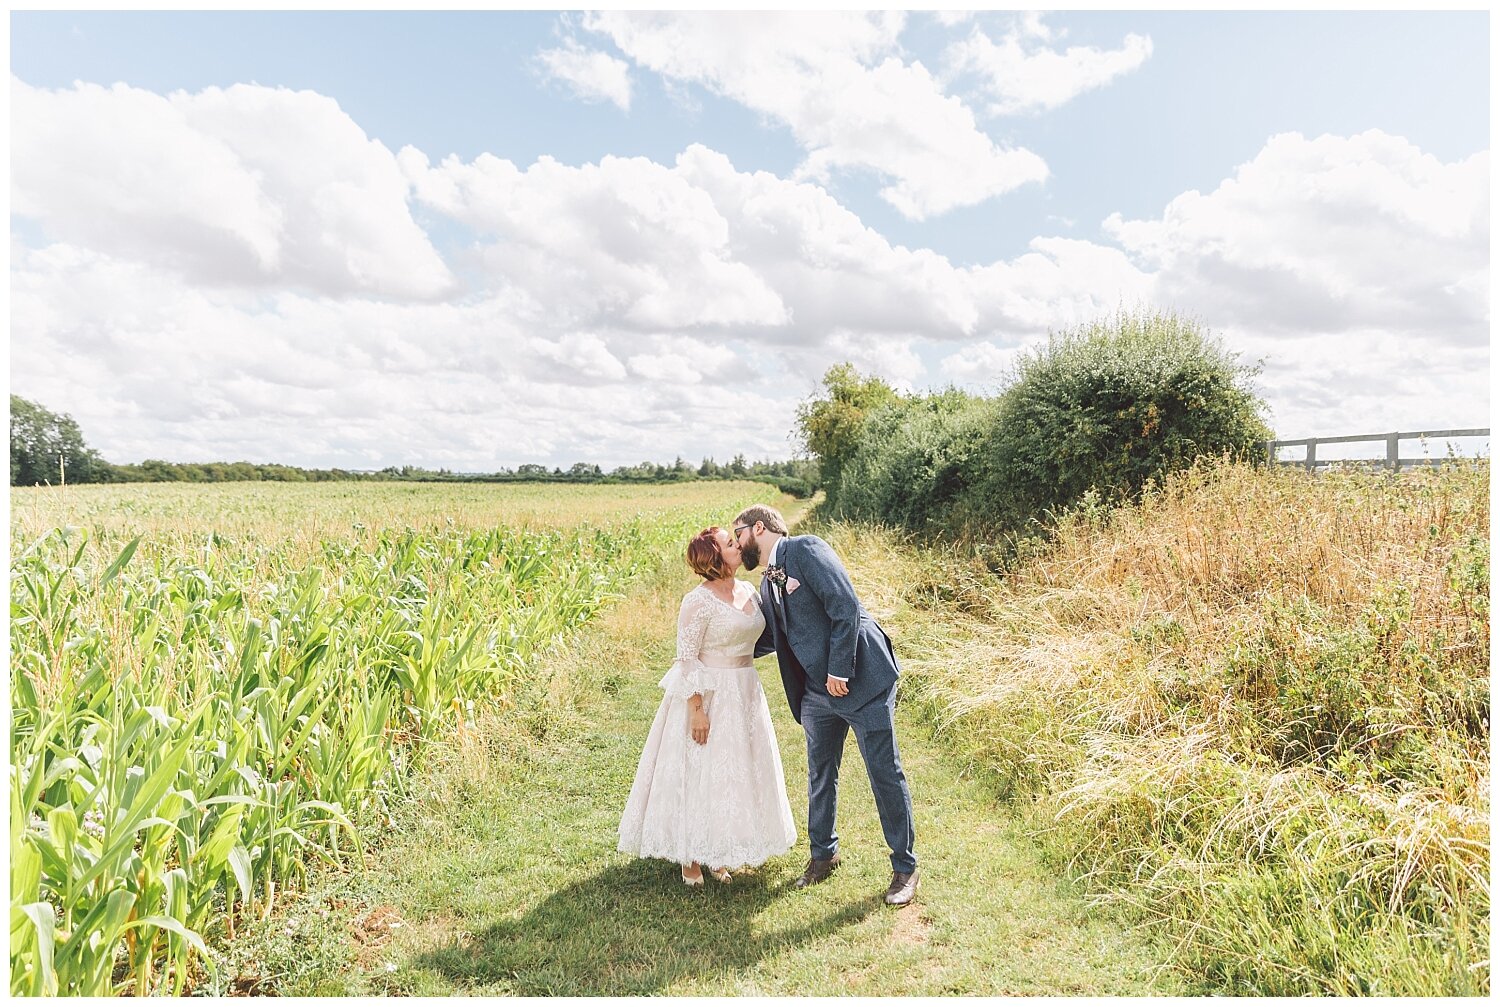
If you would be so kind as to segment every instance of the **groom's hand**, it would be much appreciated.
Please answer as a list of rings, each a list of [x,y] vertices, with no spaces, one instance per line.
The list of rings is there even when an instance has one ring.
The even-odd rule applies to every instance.
[[[827,680],[827,690],[830,695],[836,697],[846,696],[849,691],[848,682],[835,677],[829,676]]]

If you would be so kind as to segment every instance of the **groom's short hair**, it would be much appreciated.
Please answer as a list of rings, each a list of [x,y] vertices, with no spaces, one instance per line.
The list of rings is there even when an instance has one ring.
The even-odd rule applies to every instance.
[[[767,530],[782,535],[789,535],[784,518],[779,511],[770,506],[757,504],[747,508],[740,513],[735,520],[735,526],[752,525],[756,522],[761,522]]]

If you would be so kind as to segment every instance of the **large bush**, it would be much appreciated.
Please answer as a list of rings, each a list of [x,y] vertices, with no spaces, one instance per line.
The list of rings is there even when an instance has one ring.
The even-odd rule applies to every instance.
[[[1195,322],[1170,314],[1126,313],[1051,337],[1045,346],[1021,356],[1009,383],[999,398],[983,399],[953,389],[929,396],[900,396],[876,377],[864,378],[847,363],[831,369],[823,379],[828,397],[809,401],[798,412],[805,446],[818,460],[830,515],[876,521],[918,532],[943,532],[1007,542],[996,555],[1009,555],[1016,537],[1086,498],[1101,506],[1136,496],[1144,486],[1209,455],[1261,459],[1260,443],[1273,437],[1262,417],[1265,407],[1249,386],[1258,368],[1243,365]]]
[[[1147,482],[1191,465],[1201,455],[1260,458],[1259,443],[1273,436],[1263,419],[1264,406],[1249,386],[1258,368],[1241,364],[1196,322],[1167,313],[1123,313],[1050,338],[1046,346],[1020,356],[1011,382],[998,400],[995,420],[980,451],[973,492],[965,496],[966,509],[985,526],[1016,529],[1081,499],[1091,488],[1108,502],[1135,496]]]
[[[837,484],[828,487],[831,511],[842,517],[878,521],[920,532],[951,530],[952,509],[956,500],[971,487],[975,458],[992,422],[995,402],[952,389],[932,396],[901,399],[867,416],[854,453],[843,463]]]

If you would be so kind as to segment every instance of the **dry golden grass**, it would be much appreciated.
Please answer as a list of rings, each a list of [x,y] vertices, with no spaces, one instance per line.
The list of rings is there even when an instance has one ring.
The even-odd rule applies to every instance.
[[[925,706],[953,744],[1004,793],[1034,803],[1033,824],[1107,897],[1132,903],[1183,933],[1183,962],[1221,989],[1290,993],[1474,993],[1488,990],[1489,516],[1487,461],[1400,475],[1352,471],[1319,474],[1215,463],[1173,477],[1132,506],[1112,511],[1086,505],[1061,519],[1049,544],[1001,579],[991,575],[962,548],[917,550],[880,531],[833,526],[825,531],[860,573],[860,589],[896,628],[911,697]]]

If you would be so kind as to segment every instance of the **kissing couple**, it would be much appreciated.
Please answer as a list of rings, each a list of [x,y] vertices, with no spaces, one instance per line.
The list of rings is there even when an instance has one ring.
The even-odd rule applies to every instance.
[[[728,530],[711,526],[689,541],[686,559],[703,581],[686,594],[679,609],[676,659],[660,684],[666,693],[651,724],[619,829],[620,851],[679,863],[684,883],[701,887],[705,868],[720,883],[730,883],[735,869],[757,866],[791,849],[797,839],[769,708],[752,660],[775,651],[792,716],[803,728],[807,745],[809,864],[794,884],[800,890],[825,880],[841,863],[835,820],[840,766],[848,731],[853,730],[873,791],[893,871],[884,902],[899,906],[912,902],[918,883],[911,797],[896,745],[894,714],[899,669],[889,637],[861,605],[841,561],[825,541],[814,535],[790,536],[780,512],[758,504],[741,512]],[[764,556],[767,566],[758,591],[736,577],[738,569],[755,570]]]

